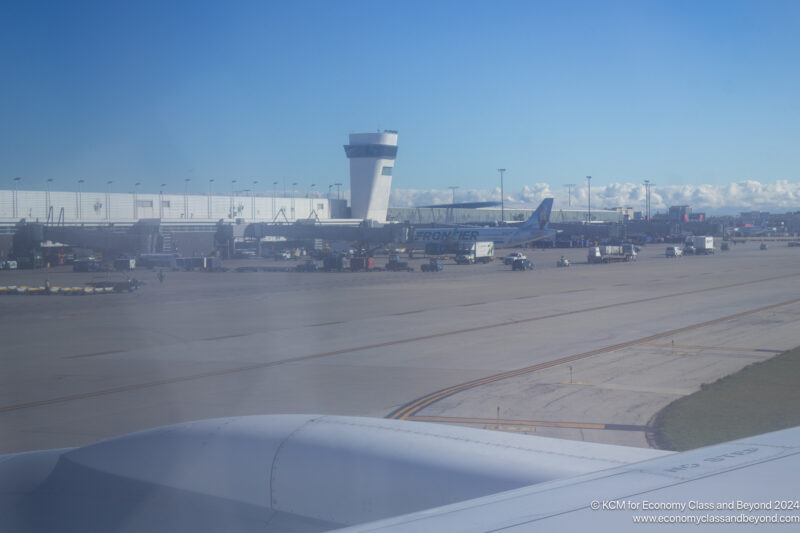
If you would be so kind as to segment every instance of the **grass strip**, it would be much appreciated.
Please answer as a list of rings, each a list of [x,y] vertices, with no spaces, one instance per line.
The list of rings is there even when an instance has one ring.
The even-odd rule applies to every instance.
[[[736,373],[720,379],[713,383],[702,385],[700,391],[674,401],[657,414],[653,423],[655,442],[659,448],[680,451],[686,450],[800,425],[800,346],[767,360],[749,365]]]

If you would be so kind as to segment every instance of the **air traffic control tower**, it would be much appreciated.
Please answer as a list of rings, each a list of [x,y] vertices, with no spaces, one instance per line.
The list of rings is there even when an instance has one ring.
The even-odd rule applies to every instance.
[[[382,222],[386,221],[389,197],[391,188],[392,172],[397,151],[397,139],[398,135],[396,131],[385,130],[381,133],[361,133],[349,135],[349,144],[344,146],[345,151],[350,163],[351,217],[357,219],[369,219]]]

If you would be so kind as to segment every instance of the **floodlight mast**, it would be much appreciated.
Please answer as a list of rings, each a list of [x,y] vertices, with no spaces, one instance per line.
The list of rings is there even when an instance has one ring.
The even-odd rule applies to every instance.
[[[591,181],[592,177],[587,175],[586,180],[587,178],[588,190],[588,222],[591,222]]]
[[[503,184],[504,172],[507,170],[504,168],[499,168],[501,169],[497,169],[500,174],[501,186],[501,221],[504,221],[504,188]]]
[[[568,188],[568,207],[571,207],[571,192],[573,187],[575,187],[575,184],[563,184],[565,185],[563,186]]]
[[[447,188],[451,189],[452,193],[452,204],[455,204],[455,190],[459,188],[459,186],[450,186]]]

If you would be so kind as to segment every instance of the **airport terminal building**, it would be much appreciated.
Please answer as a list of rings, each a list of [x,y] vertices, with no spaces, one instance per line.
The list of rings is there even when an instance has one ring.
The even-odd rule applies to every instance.
[[[302,219],[318,219],[323,220],[347,218],[346,200],[333,199],[311,194],[301,195],[271,191],[258,192],[237,190],[224,194],[172,194],[161,191],[157,193],[65,192],[61,191],[1,190],[0,195],[0,225],[11,228],[20,220],[50,224],[86,225],[131,224],[144,219],[157,219],[167,225],[207,225],[222,220],[233,224],[245,222],[292,222]]]

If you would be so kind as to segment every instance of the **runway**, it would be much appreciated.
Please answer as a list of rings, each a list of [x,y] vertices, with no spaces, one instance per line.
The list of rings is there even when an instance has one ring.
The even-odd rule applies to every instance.
[[[797,325],[800,314],[798,249],[774,246],[762,252],[750,242],[714,256],[665,259],[663,245],[647,246],[636,263],[585,265],[585,249],[535,251],[528,254],[538,268],[531,272],[514,272],[500,263],[465,266],[448,264],[444,272],[306,273],[170,273],[161,285],[151,271],[133,274],[148,283],[137,293],[81,297],[8,296],[1,298],[3,351],[0,357],[0,453],[80,445],[128,432],[186,420],[247,414],[314,413],[405,418],[646,447],[649,420],[666,404],[740,368],[800,344]],[[0,272],[0,284],[74,283],[94,276],[53,269],[49,271]],[[563,254],[577,263],[570,268],[555,268],[556,258]]]

